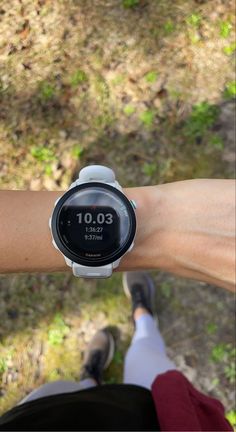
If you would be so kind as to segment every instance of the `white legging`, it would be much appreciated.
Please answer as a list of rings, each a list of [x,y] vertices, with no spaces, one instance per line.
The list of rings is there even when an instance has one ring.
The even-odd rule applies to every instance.
[[[150,314],[143,314],[135,321],[136,329],[130,346],[125,356],[124,369],[124,377],[123,382],[127,384],[135,384],[150,389],[152,383],[157,375],[176,368],[174,363],[168,358],[166,354],[164,341],[160,333],[156,322]],[[46,384],[33,391],[21,401],[19,404],[43,397],[55,394],[71,392],[81,390],[96,386],[95,381],[91,379],[87,379],[79,382],[61,380]]]

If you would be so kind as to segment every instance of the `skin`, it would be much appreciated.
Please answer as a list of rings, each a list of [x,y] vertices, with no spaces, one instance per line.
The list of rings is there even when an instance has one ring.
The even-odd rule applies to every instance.
[[[216,285],[233,291],[235,287],[235,181],[226,179],[193,179],[153,186],[124,189],[124,193],[131,199],[135,200],[137,204],[137,223],[138,227],[133,250],[125,255],[122,259],[118,271],[159,269],[186,278],[194,279]],[[0,273],[71,271],[65,263],[63,256],[52,245],[48,222],[54,206],[55,201],[64,192],[39,191],[0,191]]]

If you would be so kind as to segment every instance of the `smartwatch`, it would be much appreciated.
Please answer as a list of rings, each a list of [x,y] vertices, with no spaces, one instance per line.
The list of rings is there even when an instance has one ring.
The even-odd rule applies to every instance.
[[[53,212],[49,220],[53,246],[63,255],[67,265],[71,267],[74,275],[78,277],[91,278],[103,278],[110,277],[113,271],[119,264],[122,257],[133,248],[136,229],[136,217],[135,213],[136,205],[134,201],[128,199],[122,191],[120,184],[116,180],[114,172],[110,168],[98,165],[92,165],[84,168],[80,171],[78,179],[72,183],[66,192],[56,200]]]

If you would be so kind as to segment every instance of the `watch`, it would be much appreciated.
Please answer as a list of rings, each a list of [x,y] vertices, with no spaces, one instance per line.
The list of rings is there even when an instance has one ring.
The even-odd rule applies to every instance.
[[[136,229],[136,217],[135,213],[136,205],[134,201],[127,198],[115,177],[114,171],[107,167],[98,165],[92,165],[84,168],[80,171],[78,179],[72,183],[66,192],[56,200],[53,212],[49,220],[49,225],[51,232],[53,245],[63,255],[67,265],[71,267],[75,276],[87,278],[105,278],[111,276],[113,269],[117,268],[122,257],[133,248]]]

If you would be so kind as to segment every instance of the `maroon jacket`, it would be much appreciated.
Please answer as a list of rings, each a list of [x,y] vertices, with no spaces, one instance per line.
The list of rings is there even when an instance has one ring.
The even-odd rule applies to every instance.
[[[221,402],[216,399],[207,396],[195,389],[185,376],[180,372],[173,370],[157,376],[152,385],[152,393],[160,426],[161,431],[234,431],[224,415],[224,408]]]

